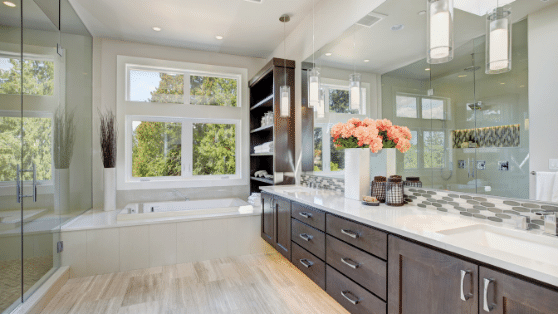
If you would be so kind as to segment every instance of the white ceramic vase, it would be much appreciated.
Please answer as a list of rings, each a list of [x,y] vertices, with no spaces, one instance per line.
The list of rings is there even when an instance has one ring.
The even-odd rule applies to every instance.
[[[363,196],[370,195],[370,159],[371,153],[370,149],[365,148],[353,148],[349,149],[344,149],[345,153],[345,198],[358,200],[362,200]]]
[[[104,168],[104,210],[109,211],[116,210],[116,173],[115,168]]]
[[[65,214],[69,212],[70,206],[70,169],[54,169],[54,180],[55,184],[54,201],[54,208],[55,214]]]
[[[397,175],[396,162],[396,148],[385,148],[376,153],[372,153],[370,159],[370,176],[372,179],[376,176],[384,176],[387,178],[393,175]]]

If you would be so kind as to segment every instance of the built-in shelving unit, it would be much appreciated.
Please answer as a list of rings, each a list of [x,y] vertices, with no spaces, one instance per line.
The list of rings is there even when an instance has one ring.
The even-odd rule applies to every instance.
[[[250,188],[251,192],[260,192],[259,187],[273,185],[294,183],[294,177],[290,174],[294,173],[294,155],[295,129],[294,118],[295,86],[294,82],[295,72],[295,61],[274,58],[249,81],[250,91]],[[290,117],[280,117],[279,111],[280,105],[279,90],[286,82],[291,90],[291,100]],[[273,142],[271,153],[255,153],[254,147],[268,142]],[[273,124],[262,126],[261,119],[269,111],[274,113]],[[264,170],[273,175],[273,180],[254,176],[255,171]]]

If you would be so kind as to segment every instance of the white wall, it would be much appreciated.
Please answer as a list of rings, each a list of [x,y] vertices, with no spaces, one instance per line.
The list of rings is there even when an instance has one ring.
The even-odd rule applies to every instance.
[[[236,56],[217,53],[136,43],[95,38],[93,46],[93,155],[93,208],[103,208],[103,180],[102,173],[103,168],[100,156],[100,150],[98,130],[98,109],[109,108],[116,112],[117,86],[117,55],[165,60],[244,68],[248,69],[248,78],[254,76],[266,63],[265,59]],[[198,199],[222,197],[236,197],[247,198],[249,191],[249,184],[230,187],[194,188],[179,189],[192,199]],[[172,189],[167,190],[162,189],[158,190],[143,190],[117,191],[117,207],[122,207],[131,202],[144,201],[176,200],[176,196],[171,193]],[[244,82],[243,93],[248,93],[248,82]],[[250,165],[246,164],[243,168],[248,169]]]
[[[529,15],[528,20],[529,78],[529,89],[530,149],[530,171],[549,171],[548,163],[550,158],[558,158],[558,145],[556,141],[558,134],[558,124],[556,120],[558,116],[558,48],[558,5],[554,5],[543,10]],[[534,199],[534,176],[530,176],[530,198]]]

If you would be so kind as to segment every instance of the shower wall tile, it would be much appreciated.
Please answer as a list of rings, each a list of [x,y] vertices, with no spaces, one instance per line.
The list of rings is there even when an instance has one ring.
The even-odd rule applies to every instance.
[[[520,147],[520,127],[519,123],[514,125],[510,125],[460,130],[455,130],[451,132],[452,136],[452,148],[463,148],[463,143],[469,143],[471,142],[476,143],[477,147]]]

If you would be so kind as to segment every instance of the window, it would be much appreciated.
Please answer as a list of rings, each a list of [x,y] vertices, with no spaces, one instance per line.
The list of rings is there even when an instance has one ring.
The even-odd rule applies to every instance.
[[[346,89],[334,88],[328,88],[329,92],[328,91],[329,97],[329,112],[337,113],[352,114],[359,114],[358,110],[351,110],[350,107],[349,96],[349,92],[348,88]]]
[[[222,179],[229,178],[221,176],[235,176],[239,174],[239,170],[237,166],[237,129],[241,122],[231,120],[176,118],[152,117],[137,117],[133,116],[128,118],[130,127],[131,157],[130,181],[149,181],[153,179],[172,180],[172,178],[189,179],[200,177],[218,176]]]
[[[445,120],[445,111],[446,103],[450,100],[443,98],[426,97],[426,96],[397,93],[395,97],[396,111],[395,113],[397,117],[404,118],[411,118],[434,119]]]
[[[21,71],[23,67],[23,95],[48,96],[54,95],[54,61],[25,58],[22,63],[20,58],[14,57],[0,56],[0,94],[21,94]]]
[[[344,150],[337,150],[333,143],[333,138],[330,134],[330,129],[333,124],[316,124],[314,131],[314,172],[338,172],[344,170]],[[329,141],[326,139],[329,138]]]
[[[323,150],[323,136],[322,132],[323,132],[322,128],[314,128],[314,160],[313,158],[314,166],[314,171],[323,171],[323,158],[322,154]]]
[[[238,82],[239,78],[235,75],[215,74],[205,74],[201,72],[184,70],[174,70],[170,71],[164,70],[152,69],[140,66],[128,65],[128,101],[137,102],[150,102],[166,104],[183,104],[213,106],[233,107],[237,107],[239,103],[239,86]],[[185,85],[185,81],[190,83]],[[184,97],[184,95],[189,95],[189,97]]]
[[[418,146],[417,148],[418,138],[417,140],[418,132],[416,131],[411,131],[412,136],[411,143],[411,147],[404,155],[404,169],[417,169],[418,167]]]
[[[23,129],[25,133],[23,145],[24,149],[23,166],[29,167],[35,162],[37,174],[37,180],[42,181],[48,181],[52,180],[52,169],[53,165],[52,150],[52,117],[23,117]],[[16,116],[20,113],[0,112],[0,158],[3,162],[0,168],[0,182],[16,181],[16,173],[17,165],[22,165],[21,150],[21,128],[22,119]],[[32,180],[32,173],[23,173],[23,180]],[[41,114],[45,116],[49,114]]]
[[[424,164],[424,168],[441,168],[445,166],[445,156],[444,152],[445,142],[445,135],[444,131],[423,131],[423,142],[424,146],[423,152]]]
[[[339,171],[344,170],[344,150],[340,150],[336,149],[333,143],[333,137],[329,136],[330,138],[330,151],[331,155],[330,160],[330,171]]]

